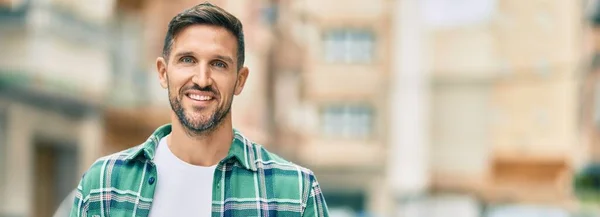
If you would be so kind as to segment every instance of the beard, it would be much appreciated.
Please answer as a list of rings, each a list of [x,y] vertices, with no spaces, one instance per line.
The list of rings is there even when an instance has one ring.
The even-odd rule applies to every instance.
[[[208,133],[214,131],[219,126],[220,126],[224,118],[229,114],[231,108],[233,97],[233,93],[228,101],[224,104],[219,105],[207,115],[200,113],[203,112],[193,107],[188,109],[183,107],[181,102],[184,96],[183,92],[188,89],[194,89],[202,91],[212,92],[216,95],[218,95],[218,91],[211,87],[201,88],[195,84],[193,87],[186,88],[182,88],[179,94],[172,93],[171,87],[168,87],[168,92],[170,104],[179,121],[186,130],[189,136],[196,136]],[[207,107],[206,109],[211,109]]]

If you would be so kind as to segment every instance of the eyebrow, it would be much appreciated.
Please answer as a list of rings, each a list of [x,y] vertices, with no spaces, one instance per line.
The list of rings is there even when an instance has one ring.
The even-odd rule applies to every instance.
[[[230,63],[231,64],[233,64],[234,63],[232,58],[227,56],[220,55],[216,55],[216,58],[219,59],[223,60]]]
[[[188,51],[184,51],[182,52],[177,53],[176,52],[175,57],[186,56],[193,56],[194,54],[194,52]]]

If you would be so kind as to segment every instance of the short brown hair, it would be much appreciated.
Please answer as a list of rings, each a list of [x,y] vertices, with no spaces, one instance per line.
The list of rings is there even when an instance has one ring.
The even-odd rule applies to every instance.
[[[178,33],[185,28],[192,25],[211,25],[225,28],[235,36],[237,40],[237,60],[238,70],[243,66],[245,58],[245,53],[243,29],[242,23],[233,15],[223,9],[208,2],[206,2],[185,10],[174,17],[169,23],[168,28],[164,42],[163,50],[162,54],[165,59],[169,57],[174,40]]]

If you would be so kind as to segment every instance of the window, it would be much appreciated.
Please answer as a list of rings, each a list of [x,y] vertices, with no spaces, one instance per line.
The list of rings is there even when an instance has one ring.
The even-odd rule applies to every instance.
[[[349,29],[339,29],[337,30],[332,30],[326,33],[324,38],[325,48],[325,57],[327,62],[356,63],[367,63],[371,62],[374,54],[374,38],[373,33],[367,30]]]
[[[345,138],[365,138],[371,135],[373,126],[373,112],[372,107],[360,105],[334,105],[322,108],[321,113],[321,129],[324,135],[329,136],[333,136]]]

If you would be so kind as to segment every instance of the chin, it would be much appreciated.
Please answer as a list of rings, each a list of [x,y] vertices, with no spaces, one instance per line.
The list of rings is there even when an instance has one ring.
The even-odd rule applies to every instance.
[[[204,128],[209,125],[210,121],[210,117],[204,117],[206,116],[200,117],[193,117],[187,116],[186,119],[187,124],[184,124],[193,129],[200,129]]]
[[[188,123],[193,123],[194,125],[199,124],[203,124],[208,123],[211,118],[211,115],[209,114],[197,114],[200,112],[196,112],[189,114],[191,113],[186,114],[186,119],[190,122]]]

